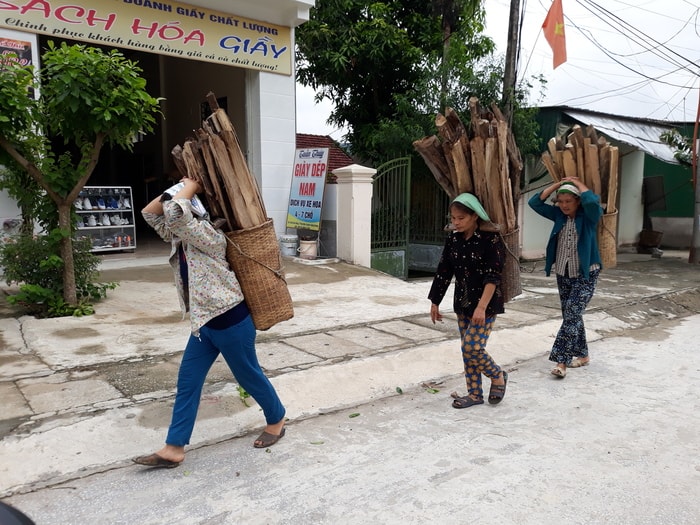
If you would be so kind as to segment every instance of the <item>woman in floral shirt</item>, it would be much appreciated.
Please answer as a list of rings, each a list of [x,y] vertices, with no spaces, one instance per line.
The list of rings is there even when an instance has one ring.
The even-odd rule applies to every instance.
[[[143,218],[161,237],[172,245],[170,258],[183,316],[189,311],[191,332],[178,373],[177,393],[165,446],[156,453],[134,459],[134,463],[155,467],[176,468],[185,458],[185,447],[189,442],[194,426],[203,386],[207,373],[218,356],[222,355],[240,386],[253,397],[263,410],[268,425],[254,443],[255,448],[267,448],[284,436],[285,410],[275,390],[258,363],[255,347],[256,332],[235,273],[230,269],[226,256],[226,236],[208,220],[208,214],[196,196],[201,190],[200,184],[186,177],[180,183],[149,203],[142,211]]]
[[[490,404],[498,404],[505,395],[508,374],[496,364],[486,350],[486,344],[497,314],[504,313],[503,295],[500,286],[505,254],[503,242],[497,233],[480,230],[481,221],[490,221],[486,212],[476,197],[468,193],[463,193],[455,198],[450,207],[452,230],[447,239],[428,298],[432,302],[430,313],[432,322],[442,321],[439,306],[454,276],[455,278],[454,310],[457,315],[468,396],[454,395],[453,408],[464,408],[483,404],[482,373],[492,380],[488,399]]]

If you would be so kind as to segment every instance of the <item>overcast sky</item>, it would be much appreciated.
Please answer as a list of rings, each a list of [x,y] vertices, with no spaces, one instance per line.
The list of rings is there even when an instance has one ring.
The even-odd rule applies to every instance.
[[[518,79],[542,73],[548,81],[545,94],[539,105],[566,105],[615,114],[663,120],[694,122],[698,108],[700,83],[700,0],[563,0],[568,61],[556,69],[552,70],[552,52],[540,30],[551,0],[520,0],[524,11]],[[332,107],[330,103],[314,104],[312,90],[297,85],[297,132],[329,135],[339,141],[344,132],[324,124]],[[505,54],[510,0],[486,0],[487,18],[486,33],[495,40],[500,54]]]

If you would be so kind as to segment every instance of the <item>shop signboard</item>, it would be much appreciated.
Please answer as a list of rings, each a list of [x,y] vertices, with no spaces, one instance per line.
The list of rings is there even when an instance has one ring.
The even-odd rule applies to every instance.
[[[146,0],[93,0],[79,4],[73,0],[0,0],[0,28],[47,35],[52,37],[136,50],[287,75],[291,75],[293,55],[290,28],[241,17],[231,14],[177,2],[158,2]]]
[[[329,148],[296,148],[286,227],[319,232],[320,230],[321,214],[323,197],[328,166]]]

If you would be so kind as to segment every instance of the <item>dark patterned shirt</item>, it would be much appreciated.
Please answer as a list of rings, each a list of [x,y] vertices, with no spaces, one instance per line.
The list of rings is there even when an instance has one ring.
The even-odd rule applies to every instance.
[[[454,311],[470,318],[478,304],[486,284],[491,283],[496,284],[496,290],[486,309],[486,318],[504,312],[503,296],[500,285],[502,272],[505,260],[505,247],[498,233],[484,231],[477,229],[467,241],[462,233],[454,232],[450,233],[445,244],[428,297],[435,304],[440,304],[454,276],[455,278]]]

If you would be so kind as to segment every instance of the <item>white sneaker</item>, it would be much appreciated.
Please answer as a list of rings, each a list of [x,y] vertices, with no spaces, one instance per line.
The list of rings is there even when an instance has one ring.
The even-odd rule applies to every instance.
[[[116,226],[121,224],[121,218],[116,215],[112,215],[110,219],[111,224]]]
[[[95,216],[93,215],[89,215],[87,219],[88,222],[87,223],[89,227],[93,227],[97,226],[97,222]]]
[[[124,208],[129,209],[131,208],[130,200],[128,198],[124,198],[123,200]]]
[[[81,199],[76,199],[76,202],[75,200],[74,205],[75,209],[79,210],[83,210],[83,204]]]
[[[102,225],[106,226],[110,226],[111,224],[109,217],[107,214],[103,214],[101,218]]]
[[[89,198],[87,197],[85,197],[83,201],[83,209],[86,210],[93,210],[92,205]]]

